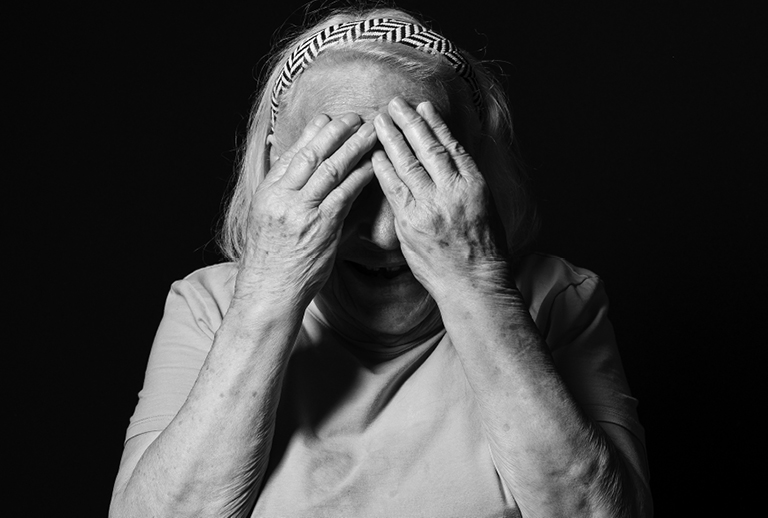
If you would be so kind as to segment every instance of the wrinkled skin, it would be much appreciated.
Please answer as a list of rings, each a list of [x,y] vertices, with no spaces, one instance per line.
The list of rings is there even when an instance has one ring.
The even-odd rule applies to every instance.
[[[304,308],[325,283],[331,273],[344,219],[348,213],[352,203],[372,177],[372,169],[363,167],[351,170],[376,142],[375,130],[370,123],[363,124],[359,116],[351,113],[332,121],[325,114],[315,117],[292,146],[277,159],[264,181],[259,185],[253,200],[248,223],[249,239],[236,285],[235,301],[255,293],[286,298]]]
[[[397,74],[353,63],[327,70],[316,64],[293,87],[292,109],[283,109],[270,141],[271,169],[255,194],[249,216],[247,245],[237,274],[235,294],[194,385],[181,409],[164,431],[139,435],[127,442],[110,512],[112,516],[231,516],[252,508],[265,477],[283,380],[305,311],[313,299],[334,328],[352,337],[384,345],[401,343],[435,330],[443,317],[450,346],[461,364],[502,486],[513,495],[523,516],[650,516],[650,494],[638,471],[641,444],[622,426],[592,423],[579,408],[555,370],[550,354],[506,268],[501,244],[492,231],[489,189],[471,156],[472,121],[455,120],[448,97]]]
[[[389,115],[379,115],[375,121],[376,130],[386,152],[376,151],[373,156],[374,171],[394,212],[397,234],[404,254],[415,276],[436,299],[451,286],[451,280],[457,277],[466,277],[502,275],[505,270],[504,253],[499,239],[492,233],[490,199],[488,188],[473,159],[452,135],[448,127],[430,102],[420,103],[415,110],[400,98],[396,98],[389,104]]]
[[[272,140],[272,169],[258,189],[251,210],[249,229],[250,241],[238,281],[238,290],[269,290],[290,297],[303,309],[313,298],[333,326],[354,338],[384,344],[398,343],[429,332],[440,324],[436,298],[449,284],[451,278],[494,267],[501,255],[489,227],[489,191],[472,158],[451,132],[438,110],[450,118],[450,104],[445,92],[435,92],[400,75],[349,63],[346,71],[326,74],[322,66],[303,75],[295,87],[294,109],[283,114]],[[389,267],[389,274],[371,272]]]

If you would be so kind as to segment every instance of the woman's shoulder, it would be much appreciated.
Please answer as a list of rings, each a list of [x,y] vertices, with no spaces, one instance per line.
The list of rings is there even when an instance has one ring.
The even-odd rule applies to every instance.
[[[577,286],[589,281],[596,282],[600,279],[598,275],[588,269],[576,266],[565,259],[558,256],[536,252],[523,256],[517,263],[515,273],[515,279],[520,290],[535,293],[565,288],[569,286]]]
[[[174,282],[171,287],[171,299],[182,300],[191,309],[194,314],[215,314],[219,319],[223,317],[229,307],[233,296],[235,279],[237,272],[237,264],[230,262],[226,262],[204,267],[194,271],[183,278]]]
[[[554,306],[560,307],[561,311],[574,317],[587,306],[608,305],[599,275],[585,268],[579,267],[560,257],[542,253],[530,253],[519,260],[515,272],[515,278],[518,288],[529,307],[531,314],[539,326],[547,328]]]
[[[234,282],[237,272],[237,267],[235,262],[223,262],[198,269],[185,276],[180,282],[187,282],[194,285],[199,289],[211,292],[225,291],[230,289],[234,286]]]

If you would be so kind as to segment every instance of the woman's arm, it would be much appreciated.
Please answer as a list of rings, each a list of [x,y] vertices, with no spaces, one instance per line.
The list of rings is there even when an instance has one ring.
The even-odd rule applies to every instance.
[[[448,332],[463,366],[481,412],[494,459],[502,479],[515,497],[524,516],[648,516],[649,494],[645,483],[611,437],[622,433],[612,428],[610,435],[583,413],[556,372],[549,350],[534,324],[518,290],[498,279],[491,287],[486,280],[464,278],[452,280],[456,290],[444,294],[438,303]]]
[[[121,468],[123,483],[117,482],[111,509],[111,516],[237,516],[249,507],[257,493],[269,455],[275,412],[279,401],[281,380],[300,321],[290,309],[277,311],[275,305],[255,304],[244,312],[232,307],[226,316],[187,400],[171,423],[146,449],[131,474],[126,472],[127,465]]]
[[[387,153],[374,152],[373,168],[393,209],[400,245],[413,272],[437,302],[446,327],[472,388],[500,476],[515,498],[524,516],[644,516],[647,490],[605,433],[582,413],[558,375],[546,345],[535,326],[509,272],[504,252],[491,228],[488,189],[472,158],[467,154],[429,103],[423,103],[415,110],[397,98],[389,105],[389,115],[376,118],[376,130]]]
[[[333,121],[322,115],[310,123],[294,145],[279,157],[255,194],[249,218],[249,239],[237,276],[234,296],[189,396],[167,428],[150,442],[140,437],[129,446],[136,449],[122,465],[115,488],[110,513],[112,517],[181,516],[244,516],[249,512],[257,498],[268,461],[282,380],[306,307],[330,275],[342,224],[351,204],[374,174],[369,167],[353,169],[377,140],[371,124],[363,124],[357,115],[349,114]]]

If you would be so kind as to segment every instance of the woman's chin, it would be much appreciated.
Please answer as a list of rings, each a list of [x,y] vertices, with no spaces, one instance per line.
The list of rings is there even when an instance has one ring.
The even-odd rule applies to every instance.
[[[383,343],[387,343],[413,333],[421,334],[420,326],[429,326],[432,319],[428,318],[436,309],[436,303],[408,269],[377,274],[366,271],[346,261],[342,261],[337,263],[329,281],[320,293],[318,304],[325,315],[336,324],[346,326],[340,330],[347,334],[349,327],[356,330],[356,335],[367,335],[367,339]]]

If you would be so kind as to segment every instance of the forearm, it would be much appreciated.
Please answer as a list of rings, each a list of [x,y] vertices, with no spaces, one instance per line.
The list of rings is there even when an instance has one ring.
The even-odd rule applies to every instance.
[[[210,351],[187,400],[171,423],[145,451],[124,487],[116,492],[112,507],[112,516],[238,516],[249,507],[261,486],[270,451],[274,422],[283,374],[301,321],[298,314],[289,315],[277,310],[275,306],[263,304],[249,306],[245,304],[230,309],[216,335]]]
[[[501,477],[516,499],[525,516],[633,516],[637,490],[634,475],[600,428],[583,414],[555,370],[552,359],[520,295],[512,284],[485,283],[475,281],[457,280],[453,290],[437,299],[447,329],[474,393],[494,458]]]

